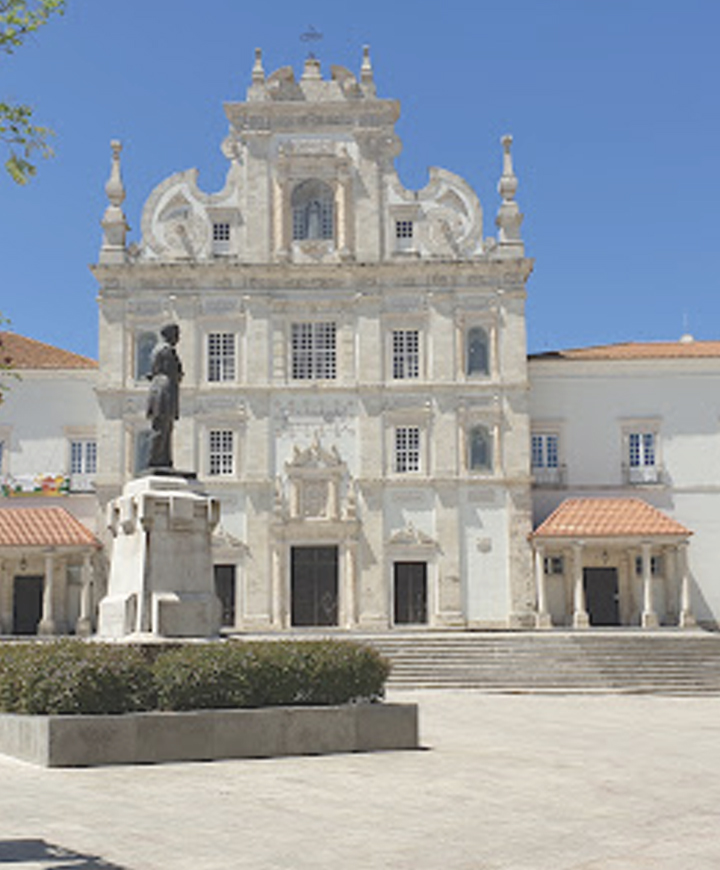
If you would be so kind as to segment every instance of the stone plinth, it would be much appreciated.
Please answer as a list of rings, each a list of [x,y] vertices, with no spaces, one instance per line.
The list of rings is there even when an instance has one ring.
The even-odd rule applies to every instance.
[[[108,526],[114,538],[107,596],[100,603],[98,633],[101,637],[118,638],[139,634],[166,637],[206,637],[218,634],[220,622],[220,605],[215,595],[211,551],[211,534],[219,519],[219,502],[201,492],[198,484],[183,477],[152,475],[127,482],[121,496],[108,505]]]

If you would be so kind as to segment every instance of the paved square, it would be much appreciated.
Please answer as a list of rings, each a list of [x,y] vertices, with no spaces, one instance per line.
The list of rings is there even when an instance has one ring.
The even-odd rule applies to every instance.
[[[241,868],[291,870],[307,868],[393,868],[397,870],[708,870],[720,868],[720,697],[680,698],[649,696],[494,696],[468,691],[392,692],[392,700],[417,700],[421,706],[421,734],[428,751],[74,770],[44,770],[0,756],[0,862],[18,870],[83,867],[112,870],[184,870]]]

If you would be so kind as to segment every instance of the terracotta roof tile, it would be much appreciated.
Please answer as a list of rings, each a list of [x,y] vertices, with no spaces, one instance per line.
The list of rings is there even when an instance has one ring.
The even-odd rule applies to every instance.
[[[555,351],[530,355],[530,359],[600,360],[628,360],[674,358],[705,358],[720,357],[720,341],[693,341],[657,342],[632,342]]]
[[[60,507],[41,507],[37,508],[0,508],[0,547],[67,546],[89,546],[100,547],[100,542],[84,525],[66,510]]]
[[[96,361],[87,357],[64,350],[45,343],[10,332],[0,332],[0,359],[9,360],[12,366],[17,369],[95,369],[99,366]]]
[[[591,537],[688,536],[693,533],[656,508],[637,498],[582,498],[565,500],[533,533],[532,537]]]

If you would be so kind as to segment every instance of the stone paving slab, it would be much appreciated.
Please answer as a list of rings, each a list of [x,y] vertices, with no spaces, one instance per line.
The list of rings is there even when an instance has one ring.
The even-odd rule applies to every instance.
[[[421,739],[429,751],[364,754],[52,771],[0,756],[0,864],[15,870],[184,870],[240,868],[276,870],[392,868],[396,870],[676,870],[716,870],[720,865],[720,698],[674,698],[654,696],[587,696],[487,695],[474,691],[391,692],[391,700],[420,702]]]

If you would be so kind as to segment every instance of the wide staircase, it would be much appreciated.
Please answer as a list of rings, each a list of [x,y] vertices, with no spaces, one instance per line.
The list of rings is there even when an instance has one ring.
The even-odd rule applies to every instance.
[[[399,689],[438,688],[463,688],[502,692],[640,692],[686,694],[720,694],[720,635],[701,631],[660,630],[652,632],[628,630],[605,631],[596,629],[585,632],[556,631],[542,632],[394,632],[390,634],[352,635],[357,639],[371,644],[391,661],[392,669],[388,686]]]

